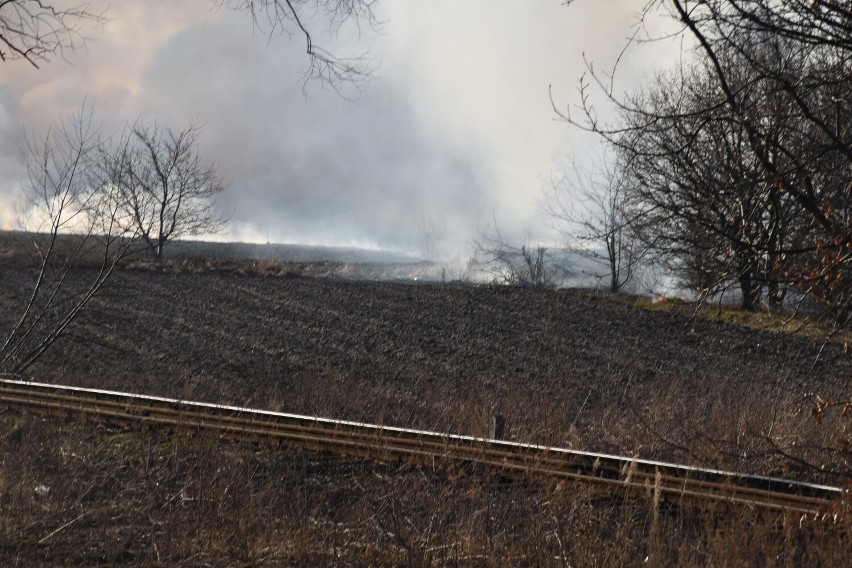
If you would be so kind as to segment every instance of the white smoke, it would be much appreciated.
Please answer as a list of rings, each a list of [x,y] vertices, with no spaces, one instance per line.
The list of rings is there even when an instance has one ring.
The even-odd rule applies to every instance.
[[[440,229],[429,237],[433,255],[453,256],[495,217],[507,239],[521,238],[531,226],[544,226],[538,205],[542,180],[566,161],[565,154],[583,151],[589,140],[555,118],[548,92],[550,84],[558,104],[576,103],[575,86],[584,69],[583,51],[605,68],[616,60],[635,20],[636,0],[582,1],[566,8],[558,0],[530,4],[504,0],[434,0],[430,3],[385,0],[378,15],[385,23],[380,31],[363,30],[360,38],[346,29],[338,37],[326,37],[317,25],[318,42],[343,55],[368,50],[379,66],[378,74],[358,101],[350,102],[314,83],[302,90],[306,62],[302,37],[269,37],[253,30],[244,14],[212,9],[205,2],[177,3],[167,0],[113,3],[103,30],[87,48],[35,70],[21,62],[4,64],[0,87],[0,225],[11,226],[21,168],[16,150],[25,132],[42,133],[52,121],[77,111],[86,96],[110,133],[141,114],[176,129],[192,119],[204,124],[203,153],[232,184],[219,203],[233,217],[232,233],[224,238],[336,245],[356,244],[426,255],[424,218]],[[622,79],[626,90],[643,67],[632,63]],[[663,45],[651,50],[650,63],[676,48]]]

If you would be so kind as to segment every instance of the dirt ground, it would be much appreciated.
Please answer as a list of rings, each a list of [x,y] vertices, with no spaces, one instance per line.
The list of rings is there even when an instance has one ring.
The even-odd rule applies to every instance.
[[[818,422],[811,414],[816,398],[849,399],[852,357],[838,344],[791,335],[755,331],[729,323],[688,318],[688,314],[644,309],[633,300],[589,291],[510,288],[462,284],[383,283],[303,276],[311,267],[260,265],[256,263],[182,262],[158,267],[139,263],[123,267],[51,351],[26,373],[31,380],[104,388],[476,435],[486,435],[492,414],[505,415],[512,439],[837,483],[848,482],[850,464],[837,439],[850,439],[850,420],[828,413]],[[805,523],[790,516],[714,508],[686,509],[642,496],[603,495],[542,480],[512,485],[490,474],[445,464],[433,469],[408,468],[225,444],[213,438],[158,431],[138,432],[0,411],[0,565],[88,566],[411,565],[731,565],[846,565],[852,532],[846,523]],[[0,254],[0,330],[9,328],[33,281],[34,267]],[[84,284],[92,268],[74,269],[68,283]]]
[[[27,373],[32,380],[96,387],[484,436],[493,413],[505,416],[512,439],[779,474],[808,464],[841,471],[850,466],[834,452],[837,436],[848,435],[848,419],[819,424],[810,416],[815,394],[836,401],[849,392],[852,358],[840,345],[798,336],[756,331],[720,321],[692,320],[688,315],[642,309],[625,300],[597,292],[454,284],[403,284],[294,276],[293,271],[260,272],[249,265],[176,265],[120,270],[56,346]],[[1,306],[7,322],[25,297],[33,270],[8,259],[2,266]],[[73,275],[84,280],[89,269],[82,269]]]

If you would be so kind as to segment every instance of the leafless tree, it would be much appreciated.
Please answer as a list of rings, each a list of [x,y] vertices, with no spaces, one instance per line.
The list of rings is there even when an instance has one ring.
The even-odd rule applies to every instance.
[[[635,227],[642,222],[642,215],[628,210],[627,203],[628,192],[626,186],[628,180],[623,164],[616,155],[604,153],[589,167],[574,163],[573,176],[567,175],[553,182],[545,197],[547,211],[563,225],[569,241],[569,249],[601,266],[606,273],[601,277],[608,279],[608,289],[615,294],[631,281],[648,249],[640,239]]]
[[[424,259],[428,261],[434,261],[436,256],[436,248],[445,236],[446,228],[445,223],[439,219],[437,222],[433,216],[422,210],[417,218],[419,228],[422,233],[422,249]]]
[[[621,96],[613,86],[613,73],[596,73],[591,65],[581,82],[579,106],[557,112],[571,123],[597,134],[631,154],[636,184],[631,185],[662,205],[652,223],[674,251],[687,260],[710,285],[740,281],[745,308],[754,303],[761,284],[768,286],[770,300],[781,300],[788,284],[823,304],[837,329],[852,324],[852,135],[852,9],[846,0],[648,0],[641,13],[643,18],[660,10],[670,15],[680,28],[673,33],[689,40],[678,67],[634,96]],[[851,415],[847,394],[822,398],[811,391],[817,421],[831,415],[842,421]],[[618,119],[608,123],[594,106],[602,101],[613,106]],[[839,436],[838,460],[849,458],[849,442]],[[778,452],[789,455],[768,436]],[[806,376],[801,385],[811,385]]]
[[[309,63],[305,76],[306,82],[314,80],[338,90],[349,84],[361,90],[375,70],[365,53],[349,57],[340,57],[314,42],[314,33],[310,28],[318,16],[332,34],[350,22],[360,29],[363,24],[376,29],[380,24],[374,10],[377,0],[210,0],[214,5],[249,14],[255,28],[270,35],[278,33],[302,35]],[[86,45],[88,29],[103,24],[107,19],[105,10],[97,11],[88,0],[70,4],[55,0],[0,0],[0,61],[23,59],[36,68],[54,57]]]
[[[43,0],[0,0],[0,60],[6,61],[22,59],[28,62],[34,67],[39,68],[40,63],[47,62],[56,54],[63,55],[66,50],[72,50],[86,43],[85,28],[102,24],[105,18],[104,13],[93,10],[89,2],[81,2],[63,7],[57,7],[60,3]]]
[[[758,306],[763,286],[769,286],[776,298],[784,278],[782,260],[800,252],[791,245],[796,207],[764,175],[751,151],[744,132],[723,105],[709,110],[705,103],[715,95],[707,74],[701,67],[690,68],[688,79],[663,75],[646,87],[641,100],[637,100],[647,114],[659,114],[661,119],[654,125],[645,125],[643,118],[629,113],[624,116],[626,126],[642,125],[622,140],[622,152],[628,157],[627,174],[633,181],[629,188],[631,205],[646,212],[643,235],[652,239],[656,249],[687,286],[706,294],[718,293],[735,284],[740,287],[743,309],[752,310]],[[753,91],[755,117],[759,113],[773,137],[791,136],[790,129],[797,123],[787,117],[766,112],[765,93],[757,89]]]
[[[99,129],[93,122],[91,109],[84,110],[64,123],[55,125],[41,143],[32,140],[27,151],[28,176],[26,186],[29,203],[29,215],[22,223],[36,258],[33,288],[10,330],[5,333],[0,351],[0,372],[16,375],[22,373],[62,336],[68,326],[95,295],[104,287],[119,261],[132,251],[136,234],[119,225],[117,203],[103,191],[106,182],[97,175],[101,141]]]
[[[704,55],[711,64],[722,100],[745,129],[752,150],[765,172],[773,177],[826,232],[852,239],[848,224],[827,211],[833,205],[795,180],[790,171],[779,168],[774,157],[775,152],[801,153],[801,148],[791,148],[782,141],[773,142],[763,135],[762,123],[751,118],[752,109],[733,79],[739,70],[729,64],[723,54],[732,50],[740,55],[734,64],[748,67],[759,81],[767,83],[785,107],[795,112],[812,129],[813,143],[822,151],[837,151],[852,163],[852,146],[846,129],[837,118],[850,105],[848,94],[852,88],[852,71],[848,65],[852,52],[852,13],[847,2],[786,0],[770,2],[744,2],[740,0],[670,0],[672,13],[696,39]],[[764,56],[763,46],[774,37],[782,37],[805,64],[791,67]]]
[[[673,96],[656,90],[656,101],[642,95],[624,98],[616,94],[610,78],[590,71],[581,82],[580,112],[559,111],[568,121],[599,134],[618,147],[633,151],[637,140],[668,137],[669,146],[646,146],[646,163],[657,159],[695,168],[702,184],[714,180],[715,187],[738,187],[736,199],[705,200],[705,212],[713,213],[711,205],[730,210],[717,212],[728,228],[710,231],[733,251],[729,273],[746,286],[744,298],[755,298],[754,281],[769,274],[772,287],[786,279],[823,302],[844,321],[852,302],[852,215],[852,196],[842,189],[848,183],[852,143],[845,126],[852,115],[852,74],[848,63],[852,54],[852,18],[844,2],[783,0],[768,2],[745,2],[738,0],[653,0],[645,4],[644,15],[661,9],[671,15],[698,46],[684,54],[681,67],[668,75],[666,88]],[[617,109],[622,121],[605,125],[594,105],[593,84]],[[683,213],[691,215],[696,244],[707,229],[706,218],[680,205],[674,218],[684,220]],[[720,153],[694,151],[714,137]],[[708,167],[718,155],[741,165],[736,167],[716,161],[717,169]],[[668,177],[685,189],[696,184]],[[668,136],[677,124],[679,138]],[[721,259],[720,255],[701,255],[706,259]],[[739,168],[748,175],[743,179],[735,170]],[[734,182],[720,184],[726,175]],[[774,293],[784,295],[780,286]]]
[[[540,287],[553,285],[566,271],[564,264],[555,252],[540,244],[533,244],[531,239],[527,237],[527,242],[518,246],[511,244],[504,239],[495,220],[493,230],[488,234],[483,234],[474,243],[474,263],[489,276],[494,283],[507,285]]]
[[[215,207],[212,199],[226,187],[213,166],[203,166],[197,148],[202,128],[192,124],[177,132],[161,128],[154,122],[148,123],[141,120],[128,127],[117,144],[103,152],[104,169],[108,180],[106,194],[116,202],[120,214],[116,220],[126,231],[138,234],[155,259],[162,260],[164,247],[169,241],[184,237],[215,233],[223,229],[228,221]]]
[[[378,0],[213,0],[217,5],[248,13],[256,29],[271,35],[276,33],[299,34],[304,38],[309,64],[305,74],[305,81],[315,80],[327,85],[340,92],[341,87],[349,85],[361,90],[375,69],[365,53],[350,57],[340,57],[314,42],[314,34],[309,27],[318,14],[331,33],[337,32],[344,24],[351,23],[360,29],[363,24],[376,29],[380,24],[374,10]]]
[[[62,334],[88,302],[104,286],[120,260],[133,251],[140,237],[155,257],[161,258],[164,245],[173,238],[216,232],[227,221],[214,210],[210,198],[225,187],[213,167],[201,166],[196,147],[200,129],[192,125],[176,134],[139,122],[125,133],[117,149],[103,142],[90,110],[85,108],[80,114],[51,130],[42,144],[31,143],[28,150],[30,218],[22,221],[22,228],[28,230],[39,259],[32,292],[10,330],[0,337],[0,372],[19,374],[35,362]],[[303,34],[310,63],[306,79],[317,79],[338,89],[347,82],[360,87],[372,71],[365,57],[339,58],[314,43],[308,24],[313,12],[325,14],[332,32],[348,21],[378,25],[373,12],[374,0],[212,0],[218,5],[249,12],[256,27],[266,23],[269,33],[289,32],[291,27]],[[105,13],[94,10],[88,1],[63,5],[46,0],[0,0],[0,61],[24,60],[35,67],[86,43],[85,27],[104,23]],[[81,280],[76,269],[83,265],[94,267],[89,278]]]

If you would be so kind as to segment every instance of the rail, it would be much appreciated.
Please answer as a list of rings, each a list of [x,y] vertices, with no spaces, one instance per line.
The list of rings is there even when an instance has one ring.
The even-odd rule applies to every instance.
[[[496,468],[508,474],[541,475],[608,486],[656,492],[666,500],[713,500],[761,508],[819,515],[825,514],[843,492],[839,487],[641,459],[537,445],[276,412],[95,389],[0,379],[0,405],[42,413],[89,417],[120,425],[146,424],[213,431],[226,438],[248,441],[268,441],[305,450],[387,461],[402,461],[427,464],[440,460],[452,460]]]

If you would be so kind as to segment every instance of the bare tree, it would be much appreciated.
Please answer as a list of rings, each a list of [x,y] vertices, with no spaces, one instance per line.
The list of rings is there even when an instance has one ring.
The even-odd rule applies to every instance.
[[[140,237],[155,257],[161,258],[164,245],[173,238],[216,232],[227,222],[213,207],[210,198],[225,187],[213,167],[201,166],[196,147],[200,129],[192,125],[176,134],[139,122],[124,135],[117,149],[104,143],[88,109],[50,131],[42,144],[31,143],[28,154],[30,218],[23,220],[39,258],[32,291],[10,330],[0,337],[0,372],[19,374],[29,367],[58,339],[96,293],[104,286],[120,260],[133,251]],[[271,33],[288,32],[291,24],[305,37],[310,66],[305,79],[316,79],[338,89],[347,82],[360,87],[372,71],[363,56],[342,60],[314,43],[308,27],[311,12],[324,12],[332,31],[348,21],[378,23],[373,14],[374,0],[211,0],[219,5],[249,12],[257,28],[264,17]],[[62,6],[48,0],[0,0],[0,61],[24,60],[35,67],[86,43],[85,26],[103,24],[106,13],[93,10],[89,1]],[[93,268],[88,279],[78,276],[81,264]]]
[[[29,243],[36,255],[33,288],[11,328],[5,335],[0,351],[0,372],[17,375],[23,372],[62,336],[68,326],[95,295],[104,287],[119,261],[130,253],[135,242],[135,232],[127,230],[117,223],[118,215],[117,203],[102,191],[106,183],[97,175],[101,141],[99,129],[93,122],[91,110],[84,107],[83,111],[51,129],[41,144],[33,140],[29,145],[27,155],[28,176],[26,186],[30,206],[29,215],[23,222]]]
[[[712,262],[724,261],[729,277],[740,279],[746,306],[754,305],[762,278],[775,299],[783,296],[784,283],[794,283],[842,317],[852,305],[852,279],[848,276],[852,258],[852,194],[846,191],[852,146],[846,125],[851,114],[852,73],[847,62],[852,54],[852,17],[846,3],[787,0],[768,2],[742,2],[738,0],[653,0],[646,3],[643,14],[665,10],[681,25],[681,32],[695,40],[696,48],[685,54],[680,68],[669,74],[663,91],[630,97],[616,95],[611,78],[590,72],[581,82],[580,113],[560,112],[570,122],[599,134],[618,147],[644,156],[645,165],[663,161],[694,174],[692,179],[670,175],[656,186],[666,192],[677,187],[681,197],[696,187],[706,188],[702,209],[684,207],[688,200],[666,210],[677,215],[662,218],[685,235],[684,229],[695,231],[686,250],[710,242],[700,234],[710,235],[720,244],[717,253],[696,256]],[[614,125],[601,122],[590,87],[596,83],[622,119]],[[667,139],[666,146],[655,143],[636,153],[636,140]]]
[[[256,29],[269,34],[282,33],[291,35],[298,32],[304,38],[309,64],[305,74],[305,81],[315,80],[330,86],[340,93],[341,86],[350,85],[361,91],[374,70],[365,53],[350,57],[338,57],[315,42],[313,32],[309,29],[311,22],[318,14],[322,15],[321,19],[332,33],[337,31],[346,23],[352,23],[359,28],[364,24],[376,29],[380,24],[374,12],[377,0],[213,0],[219,6],[249,13]]]
[[[104,23],[104,13],[95,11],[91,7],[89,2],[80,2],[63,8],[57,7],[57,3],[44,0],[0,0],[0,60],[7,61],[18,59],[26,60],[34,67],[39,68],[39,64],[48,61],[57,54],[63,56],[65,51],[75,49],[85,44],[86,38],[84,28]]]
[[[165,244],[172,238],[216,230],[225,221],[213,208],[208,198],[224,188],[213,169],[200,167],[196,148],[198,129],[193,126],[176,135],[137,123],[115,144],[103,139],[94,121],[91,108],[84,105],[83,110],[68,120],[53,127],[42,142],[30,141],[27,152],[28,176],[26,186],[29,207],[21,225],[37,261],[32,265],[34,281],[32,290],[0,346],[0,372],[20,375],[51,347],[96,294],[105,286],[121,260],[137,251],[147,249],[160,259]]]
[[[484,234],[474,242],[475,254],[475,264],[487,273],[494,283],[507,285],[540,287],[554,284],[560,276],[565,274],[565,268],[555,252],[540,244],[532,244],[531,239],[519,246],[512,245],[503,238],[495,219],[492,234]]]
[[[155,123],[147,123],[140,120],[127,129],[116,146],[104,152],[103,157],[109,183],[106,194],[116,201],[120,214],[117,220],[125,230],[138,233],[155,259],[162,260],[164,247],[169,241],[184,237],[216,233],[225,227],[227,220],[215,207],[212,199],[226,187],[214,167],[202,165],[197,149],[201,128],[192,124],[177,132],[161,128]]]
[[[723,105],[709,110],[706,103],[715,95],[705,69],[694,67],[686,80],[670,75],[661,75],[635,100],[646,115],[657,114],[660,118],[653,126],[645,125],[643,117],[628,112],[623,119],[628,127],[642,125],[621,140],[623,154],[628,157],[627,174],[633,181],[629,187],[631,206],[646,211],[642,234],[653,242],[656,250],[686,286],[707,295],[723,291],[734,284],[740,288],[743,309],[752,310],[758,307],[763,287],[771,285],[774,297],[780,293],[784,270],[782,261],[800,253],[791,244],[795,222],[795,206],[761,171],[746,139],[746,135]],[[760,116],[771,136],[790,137],[797,122],[782,114],[774,115],[768,109],[767,93],[754,88],[754,116]]]
[[[602,277],[608,279],[608,289],[614,293],[618,292],[631,281],[648,249],[640,239],[634,226],[641,221],[642,215],[628,210],[627,203],[628,192],[626,187],[628,180],[623,163],[617,156],[604,154],[590,167],[574,164],[572,177],[566,176],[554,182],[546,196],[546,207],[550,215],[566,226],[569,249],[601,266],[606,273]]]
[[[436,248],[445,236],[446,228],[444,221],[436,221],[433,216],[422,210],[417,217],[418,227],[422,233],[422,244],[423,258],[428,261],[434,261],[436,256]]]
[[[378,0],[209,0],[216,6],[248,13],[255,28],[267,33],[300,34],[304,39],[309,64],[305,74],[306,83],[314,79],[339,91],[343,86],[352,85],[361,90],[375,69],[364,53],[349,57],[340,57],[316,43],[310,27],[318,14],[331,33],[337,32],[345,23],[354,23],[359,29],[363,24],[376,29],[380,24],[373,10]],[[106,20],[106,10],[97,11],[88,0],[69,4],[54,0],[0,0],[0,61],[23,59],[38,69],[41,63],[48,62],[57,54],[61,56],[84,45],[87,40],[86,29],[103,24]]]
[[[679,33],[694,46],[684,52],[679,66],[633,96],[621,96],[612,85],[615,73],[597,74],[590,65],[580,84],[580,105],[557,113],[571,123],[599,135],[630,154],[634,189],[660,206],[647,224],[656,228],[665,248],[702,279],[704,287],[739,285],[743,293],[743,308],[755,305],[761,285],[767,286],[770,303],[782,300],[785,288],[792,284],[824,306],[837,329],[852,323],[852,140],[852,10],[847,0],[648,0],[641,13],[667,12],[679,26]],[[814,399],[813,415],[819,420],[834,416],[839,432],[851,409],[846,392],[822,397],[813,391],[826,389],[807,375],[801,379],[802,400]],[[619,119],[608,123],[594,105],[602,100],[613,106]],[[849,442],[838,437],[838,463],[849,457]],[[786,456],[796,454],[766,436],[771,445]]]

